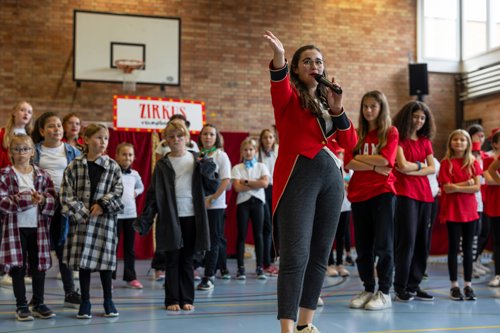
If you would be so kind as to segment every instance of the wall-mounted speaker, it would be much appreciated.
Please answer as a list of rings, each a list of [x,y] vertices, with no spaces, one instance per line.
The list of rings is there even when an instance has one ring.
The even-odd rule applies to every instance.
[[[427,63],[415,63],[413,64],[409,64],[409,95],[429,95],[428,84],[428,78]]]

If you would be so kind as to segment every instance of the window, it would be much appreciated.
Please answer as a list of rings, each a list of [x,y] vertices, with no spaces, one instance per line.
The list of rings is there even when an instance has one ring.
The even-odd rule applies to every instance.
[[[455,73],[473,69],[492,64],[500,58],[500,0],[418,0],[417,20],[418,24],[418,62],[428,63],[429,71],[440,72],[450,72]]]

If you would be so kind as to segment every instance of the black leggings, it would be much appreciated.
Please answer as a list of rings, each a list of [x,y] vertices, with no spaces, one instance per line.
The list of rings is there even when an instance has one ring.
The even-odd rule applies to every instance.
[[[448,236],[449,247],[448,254],[448,266],[450,281],[454,282],[458,280],[458,265],[457,258],[460,246],[460,236],[462,236],[462,249],[463,255],[464,277],[464,282],[471,282],[472,278],[472,244],[477,221],[477,220],[470,222],[447,222]]]
[[[80,268],[79,273],[80,284],[82,301],[90,301],[90,293],[91,269],[84,269]],[[112,299],[112,270],[105,270],[99,271],[103,292],[103,297],[106,301],[106,299]]]
[[[237,247],[237,255],[238,267],[244,267],[244,256],[245,242],[247,234],[249,219],[252,219],[252,227],[255,247],[256,261],[257,266],[262,266],[263,262],[263,233],[264,211],[264,203],[260,200],[252,196],[250,199],[237,205],[237,224],[238,228]]]

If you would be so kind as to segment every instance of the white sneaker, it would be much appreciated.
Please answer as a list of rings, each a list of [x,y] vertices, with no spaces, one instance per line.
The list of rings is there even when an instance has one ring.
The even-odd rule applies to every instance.
[[[336,269],[342,278],[343,277],[348,277],[350,274],[348,270],[341,265],[338,265],[336,268]]]
[[[308,326],[302,330],[299,331],[296,326],[294,329],[294,333],[320,333],[320,332],[314,325],[310,324],[308,324]]]
[[[329,265],[331,266],[328,266],[326,271],[326,275],[330,277],[335,277],[339,276],[339,272],[336,269],[334,265]]]
[[[4,274],[0,280],[0,284],[1,286],[10,287],[12,286],[12,278],[8,275],[10,274]]]
[[[392,302],[390,296],[390,295],[382,293],[381,291],[377,291],[370,301],[366,304],[364,308],[367,310],[381,310],[386,309],[392,307]]]
[[[359,309],[364,308],[366,304],[370,301],[374,294],[371,292],[363,291],[360,293],[351,300],[350,304],[350,308]]]
[[[493,287],[499,287],[500,285],[500,275],[496,275],[493,279],[489,281],[488,286]]]
[[[480,267],[477,262],[473,262],[473,275],[476,274],[480,276],[486,275],[488,273]]]
[[[317,303],[317,307],[322,307],[324,306],[324,302],[322,298],[320,297],[319,296]]]
[[[491,270],[488,266],[484,265],[479,261],[476,262],[476,263],[479,268],[488,273],[492,272],[491,271]]]

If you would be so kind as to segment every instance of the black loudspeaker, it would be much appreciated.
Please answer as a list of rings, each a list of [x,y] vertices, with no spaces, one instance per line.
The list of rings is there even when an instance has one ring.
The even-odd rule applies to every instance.
[[[414,64],[409,64],[409,95],[429,95],[428,86],[428,78],[427,63],[416,63]]]

